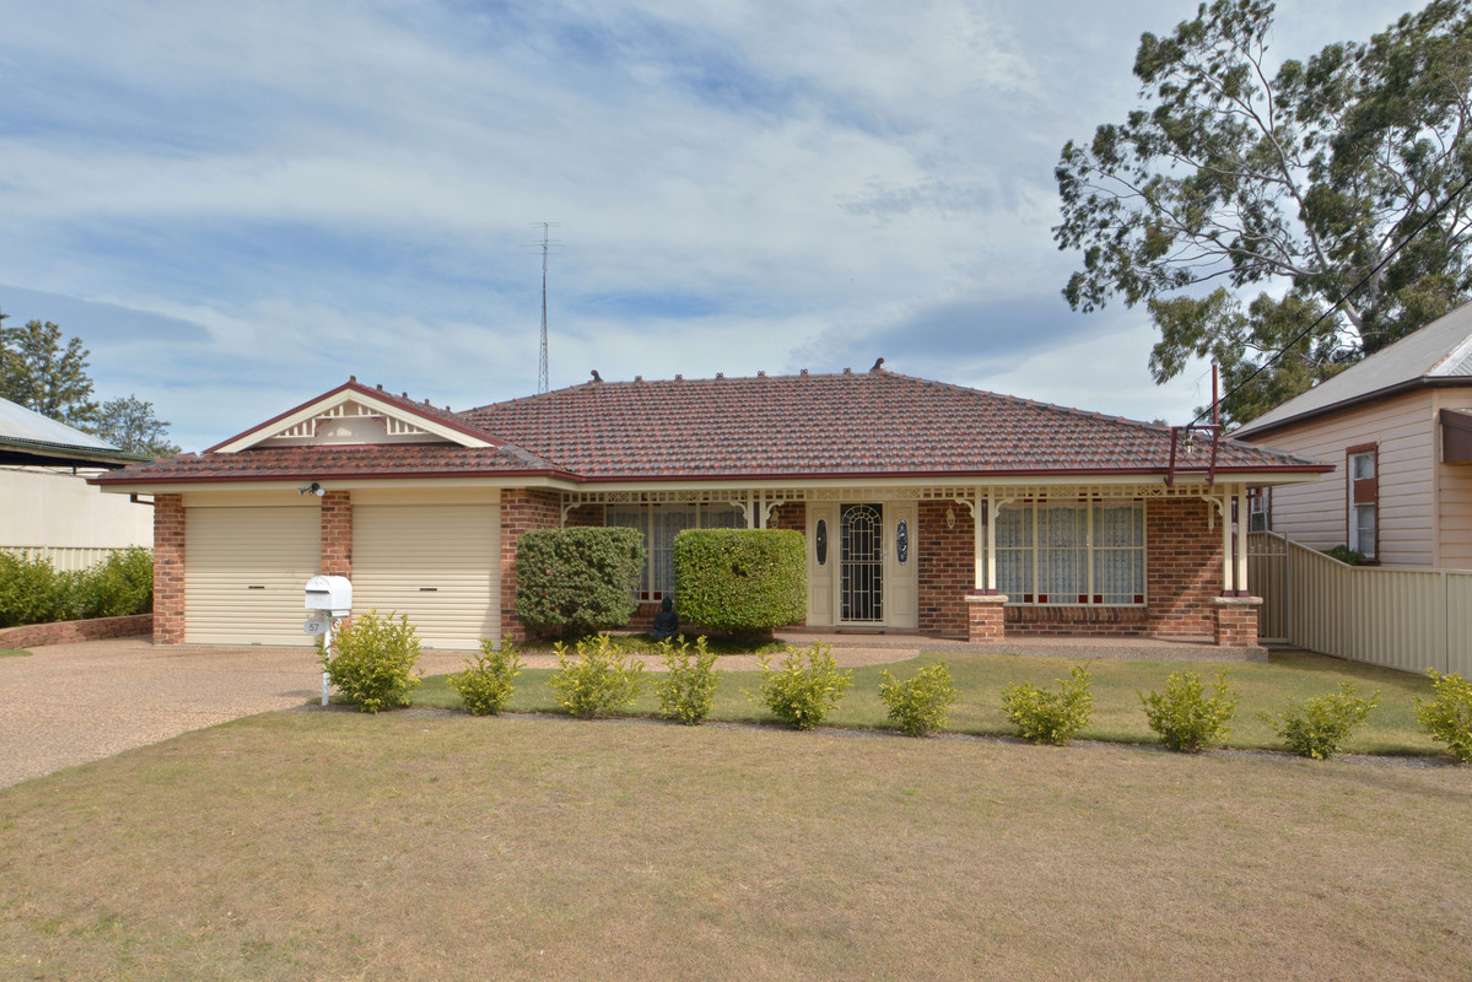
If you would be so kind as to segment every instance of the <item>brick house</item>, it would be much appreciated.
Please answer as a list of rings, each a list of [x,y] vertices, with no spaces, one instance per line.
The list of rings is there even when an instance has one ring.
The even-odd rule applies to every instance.
[[[807,538],[810,629],[907,632],[991,642],[1015,635],[1116,635],[1187,638],[1233,646],[1256,645],[1256,599],[1247,594],[1244,528],[1233,529],[1234,502],[1244,515],[1247,489],[1315,479],[1322,465],[1234,441],[877,370],[871,372],[589,383],[456,413],[350,381],[204,451],[132,467],[97,479],[107,491],[156,495],[156,642],[303,644],[301,584],[318,571],[347,575],[354,585],[354,608],[405,611],[429,645],[470,648],[482,637],[522,636],[514,611],[516,542],[526,530],[580,524],[628,525],[644,532],[647,560],[639,587],[641,615],[647,618],[673,587],[672,543],[680,530],[701,527],[787,528]]]

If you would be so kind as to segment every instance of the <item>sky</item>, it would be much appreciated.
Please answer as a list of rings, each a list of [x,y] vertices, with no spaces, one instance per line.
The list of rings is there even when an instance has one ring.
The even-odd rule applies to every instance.
[[[1133,57],[1141,32],[1163,33],[1194,12],[1195,1],[707,2],[700,0],[445,2],[0,2],[0,308],[15,320],[50,319],[88,344],[98,396],[150,399],[185,449],[200,449],[338,384],[348,376],[459,409],[535,392],[540,308],[539,221],[554,221],[550,279],[550,374],[553,387],[583,383],[594,368],[606,379],[866,369],[881,355],[890,369],[1129,417],[1185,422],[1210,396],[1205,364],[1160,387],[1146,369],[1154,332],[1143,308],[1074,314],[1059,292],[1078,260],[1051,241],[1059,210],[1053,171],[1061,146],[1134,108]],[[1301,58],[1333,40],[1364,39],[1410,7],[1408,0],[1292,0],[1280,4],[1273,53]]]

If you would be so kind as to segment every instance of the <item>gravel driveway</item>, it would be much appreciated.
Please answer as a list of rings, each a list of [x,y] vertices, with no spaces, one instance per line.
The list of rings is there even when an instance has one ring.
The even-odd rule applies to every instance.
[[[201,646],[155,647],[144,637],[36,647],[29,657],[0,657],[0,787],[239,717],[303,704],[319,694],[321,676],[311,649]],[[457,669],[465,661],[462,653],[425,651],[418,665],[426,675]]]

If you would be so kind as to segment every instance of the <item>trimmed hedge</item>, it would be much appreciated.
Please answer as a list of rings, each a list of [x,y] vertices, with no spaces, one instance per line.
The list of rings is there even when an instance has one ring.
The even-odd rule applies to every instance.
[[[773,628],[805,622],[807,596],[805,539],[801,533],[788,530],[686,529],[675,537],[674,558],[678,611],[682,620],[713,631],[735,634],[769,633]]]
[[[153,581],[152,555],[147,549],[135,547],[112,553],[106,560],[80,571],[58,571],[48,560],[24,558],[0,549],[0,628],[63,621],[151,613]]]
[[[644,561],[642,535],[638,530],[625,528],[578,527],[529,531],[518,539],[516,571],[517,579],[516,614],[533,634],[558,637],[578,637],[600,630],[627,625],[637,608],[636,594]]]

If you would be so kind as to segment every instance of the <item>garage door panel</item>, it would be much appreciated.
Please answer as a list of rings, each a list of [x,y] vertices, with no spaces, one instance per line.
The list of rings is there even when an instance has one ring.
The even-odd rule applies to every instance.
[[[185,554],[185,640],[200,643],[260,644],[304,646],[313,640],[301,631],[305,615],[301,592],[306,579],[318,572],[320,560],[319,510],[311,507],[191,507],[186,510]]]
[[[483,638],[499,639],[499,508],[495,505],[395,505],[362,505],[354,508],[353,582],[355,611],[373,610],[407,615],[427,647],[474,649]]]

